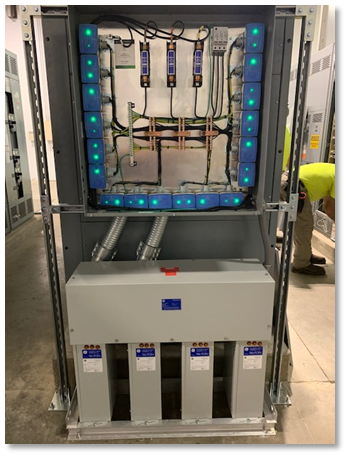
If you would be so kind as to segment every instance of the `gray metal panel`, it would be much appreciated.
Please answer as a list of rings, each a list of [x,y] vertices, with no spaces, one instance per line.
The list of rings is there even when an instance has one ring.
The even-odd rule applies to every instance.
[[[139,371],[137,368],[137,361],[136,352],[139,348],[139,344],[128,344],[129,375],[131,411],[131,421],[161,420],[162,416],[161,389],[161,351],[160,344],[155,344],[155,370],[147,371]]]
[[[77,389],[79,404],[79,416],[81,422],[93,422],[100,421],[104,422],[111,421],[116,392],[116,357],[115,346],[100,344],[102,355],[102,372],[85,372],[82,352],[84,349],[84,345],[80,345],[74,346],[74,357]],[[91,339],[87,339],[84,343],[91,343]]]
[[[232,418],[251,418],[262,417],[263,413],[264,389],[267,352],[267,342],[263,341],[262,344],[263,349],[262,362],[262,367],[254,369],[246,369],[244,366],[244,347],[250,348],[254,346],[247,346],[247,341],[238,341],[235,346],[235,352],[233,362],[232,385]]]
[[[163,342],[200,340],[211,341],[236,340],[253,338],[266,339],[271,338],[271,328],[273,305],[274,281],[258,261],[245,261],[241,260],[227,261],[200,260],[194,261],[125,262],[81,263],[67,284],[67,297],[69,326],[75,330],[70,334],[71,344],[82,344],[89,338],[108,344],[116,339],[121,343],[133,343],[141,341]],[[162,299],[181,299],[181,310],[167,311],[162,309]],[[177,266],[180,270],[176,276],[167,276],[160,271],[161,267],[172,268]]]
[[[211,419],[213,411],[213,382],[214,360],[214,343],[208,340],[209,348],[209,369],[199,370],[191,370],[191,361],[190,350],[196,348],[192,346],[192,342],[182,344],[182,419]]]

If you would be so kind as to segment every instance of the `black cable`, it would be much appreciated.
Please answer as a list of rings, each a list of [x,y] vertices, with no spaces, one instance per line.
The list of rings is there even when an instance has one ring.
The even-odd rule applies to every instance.
[[[230,161],[231,145],[230,141],[227,142],[226,151],[226,155],[225,170],[225,174],[229,184],[231,185],[232,182],[230,172]]]
[[[194,115],[196,119],[205,119],[205,117],[201,117],[197,115],[197,105],[198,91],[198,87],[196,87],[195,94],[194,111]]]
[[[171,87],[170,102],[170,115],[172,119],[175,119],[173,115],[173,87]]]
[[[161,154],[162,150],[161,141],[160,139],[157,143],[158,161],[158,186],[161,186],[162,180],[162,159]]]
[[[147,87],[144,87],[144,108],[142,116],[145,116],[146,111],[147,107]]]
[[[221,56],[221,70],[222,74],[221,79],[221,83],[222,87],[221,92],[221,103],[219,115],[218,114],[217,118],[220,118],[222,114],[223,106],[224,88],[224,56]]]

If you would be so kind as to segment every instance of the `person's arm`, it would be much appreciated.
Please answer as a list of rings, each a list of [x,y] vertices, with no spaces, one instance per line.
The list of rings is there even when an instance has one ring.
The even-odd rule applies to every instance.
[[[335,199],[330,196],[326,196],[323,200],[324,200],[324,208],[327,215],[335,222]]]

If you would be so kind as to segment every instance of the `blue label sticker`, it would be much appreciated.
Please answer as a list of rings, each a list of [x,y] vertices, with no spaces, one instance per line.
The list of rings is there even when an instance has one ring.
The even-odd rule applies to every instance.
[[[83,349],[82,352],[83,359],[91,359],[102,358],[102,351],[100,350],[87,350]]]
[[[155,357],[155,348],[137,348],[136,351],[136,357]]]
[[[181,310],[181,299],[162,299],[162,310]]]
[[[258,346],[256,347],[244,347],[244,356],[259,356],[263,355],[263,347]]]
[[[191,348],[190,351],[190,356],[193,357],[208,357],[210,354],[210,348],[203,347],[205,348]]]

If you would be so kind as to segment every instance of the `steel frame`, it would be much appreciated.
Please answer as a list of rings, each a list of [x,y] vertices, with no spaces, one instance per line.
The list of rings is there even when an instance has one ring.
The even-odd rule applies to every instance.
[[[286,202],[266,203],[258,199],[257,211],[250,212],[246,211],[236,212],[238,216],[258,216],[265,249],[265,265],[270,266],[270,257],[274,254],[267,231],[265,216],[266,212],[285,211],[285,226],[279,275],[278,290],[275,300],[276,319],[272,368],[272,375],[269,388],[265,395],[265,415],[262,419],[238,421],[230,419],[215,419],[198,423],[189,423],[189,421],[161,421],[161,424],[135,424],[127,422],[88,425],[79,423],[76,392],[70,400],[60,288],[53,220],[53,215],[61,213],[81,213],[85,210],[83,205],[52,205],[49,182],[47,156],[43,123],[40,88],[36,50],[34,22],[34,16],[49,15],[67,15],[65,8],[45,7],[21,6],[21,16],[29,85],[40,190],[41,195],[43,227],[54,319],[59,378],[59,382],[49,410],[68,409],[66,422],[70,439],[92,439],[189,436],[268,435],[274,434],[277,416],[273,403],[289,404],[289,395],[282,395],[284,389],[280,382],[281,352],[286,326],[286,314],[293,229],[296,215],[293,206],[297,204],[296,196],[298,191],[298,174],[302,144],[305,100],[309,63],[310,46],[314,33],[315,7],[310,6],[290,7],[277,7],[276,18],[302,17],[301,46],[299,58],[297,89],[298,100],[294,114],[295,135],[292,136],[290,161],[292,165],[289,177],[288,193]],[[87,217],[105,217],[107,214],[90,212]],[[264,173],[266,168],[266,159],[264,158],[261,165]],[[183,213],[163,213],[166,216],[177,216]],[[221,212],[221,216],[235,216],[230,212]],[[130,216],[139,216],[139,213],[129,213]],[[265,185],[264,175],[261,190]],[[151,211],[143,215],[150,216]]]

